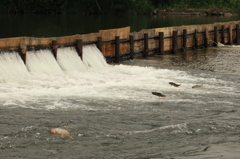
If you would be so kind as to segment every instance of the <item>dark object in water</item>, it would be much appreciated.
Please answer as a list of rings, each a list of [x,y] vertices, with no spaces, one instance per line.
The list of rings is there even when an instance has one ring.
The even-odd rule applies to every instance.
[[[200,88],[204,86],[202,85],[196,85],[192,86],[192,88]]]
[[[161,93],[157,92],[152,92],[152,94],[160,97],[167,97]]]
[[[207,147],[203,149],[203,151],[207,151],[210,147],[211,146],[207,146]]]
[[[180,85],[181,84],[172,83],[174,82],[169,82],[170,85],[175,87],[179,87]]]

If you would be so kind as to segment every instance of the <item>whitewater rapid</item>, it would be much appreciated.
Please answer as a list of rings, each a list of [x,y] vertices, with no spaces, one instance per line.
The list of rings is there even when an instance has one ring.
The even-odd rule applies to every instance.
[[[78,56],[76,51],[73,47],[65,48],[60,48],[57,60],[56,61],[49,50],[28,51],[26,67],[17,53],[7,53],[1,54],[0,60],[8,59],[5,63],[1,63],[0,67],[5,68],[1,70],[0,85],[0,101],[2,106],[9,107],[20,107],[36,109],[70,109],[74,108],[87,109],[99,109],[96,107],[91,107],[88,103],[92,101],[104,102],[113,101],[126,103],[133,102],[172,102],[201,103],[206,104],[213,101],[210,97],[208,100],[208,95],[215,96],[236,96],[232,83],[211,77],[204,73],[194,76],[184,71],[157,68],[153,67],[130,66],[121,64],[117,65],[108,65],[104,57],[95,45],[88,45],[84,47],[83,60]],[[151,92],[160,92],[166,96],[166,98],[160,98],[152,95]],[[169,85],[169,81],[181,84],[181,86],[177,88]],[[192,86],[198,84],[204,87],[200,89],[192,89]],[[76,100],[77,104],[73,104],[72,100]],[[205,97],[206,101],[198,100]],[[219,101],[221,102],[232,103],[229,101]],[[124,105],[117,107],[123,109]],[[10,62],[6,64],[9,60]]]

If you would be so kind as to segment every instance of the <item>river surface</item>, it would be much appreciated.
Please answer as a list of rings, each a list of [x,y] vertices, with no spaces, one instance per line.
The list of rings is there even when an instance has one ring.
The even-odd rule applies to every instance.
[[[170,16],[157,15],[159,16],[145,15],[134,16],[114,15],[80,15],[76,14],[68,15],[37,15],[25,14],[23,15],[19,14],[15,15],[1,14],[0,17],[1,24],[0,27],[0,38],[28,36],[33,37],[49,37],[66,36],[78,34],[85,34],[97,32],[100,30],[102,30],[125,27],[130,26],[131,32],[138,31],[145,29],[158,28],[162,27],[177,26],[185,25],[202,24],[208,24],[216,22],[221,22],[236,21],[240,19],[239,16],[180,16],[176,15]]]
[[[28,51],[26,67],[17,53],[13,52],[1,52],[0,58],[0,158],[9,159],[43,158],[48,159],[63,159],[67,158],[76,159],[171,159],[238,159],[240,155],[239,147],[240,143],[240,127],[239,123],[240,117],[240,81],[239,77],[240,69],[240,51],[239,46],[226,46],[190,51],[167,55],[157,55],[143,59],[136,59],[109,66],[94,45],[86,45],[83,52],[83,60],[77,57],[77,52],[72,48],[59,48],[57,62],[49,50]],[[60,128],[66,126],[74,139],[70,139],[49,133],[48,130],[52,128]],[[159,97],[152,94],[152,92],[160,92],[167,97]],[[169,82],[174,82],[181,85],[177,87],[170,86]],[[202,85],[201,89],[192,89],[193,85]]]
[[[73,48],[59,48],[57,62],[49,50],[27,51],[27,64],[25,66],[18,54],[13,51],[0,53],[0,158],[9,159],[43,158],[50,159],[114,159],[167,159],[171,158],[178,159],[238,159],[240,155],[239,147],[240,143],[240,127],[239,123],[240,115],[240,81],[239,77],[240,71],[240,46],[224,46],[165,55],[157,55],[143,59],[137,59],[116,64],[108,65],[94,45],[83,47],[84,57],[81,61]],[[42,37],[61,36],[96,32],[101,29],[108,29],[131,26],[131,31],[138,31],[142,29],[182,25],[211,23],[219,21],[227,21],[238,20],[240,17],[162,16],[144,16],[107,18],[107,16],[48,15],[1,15],[1,38],[8,37],[27,36]],[[52,128],[60,128],[66,126],[74,139],[70,139],[49,133],[48,130]],[[151,92],[160,92],[167,97],[153,96]],[[181,85],[177,87],[170,86],[168,82],[174,82]],[[201,89],[192,89],[193,85],[202,85]]]

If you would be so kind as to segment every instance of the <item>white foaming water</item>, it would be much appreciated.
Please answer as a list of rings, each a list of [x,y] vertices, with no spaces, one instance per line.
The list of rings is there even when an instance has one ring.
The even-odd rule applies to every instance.
[[[109,101],[110,104],[117,103],[142,102],[179,102],[192,103],[199,102],[195,95],[200,96],[198,95],[206,96],[216,94],[220,91],[224,95],[232,92],[232,88],[224,86],[220,87],[216,90],[208,83],[215,83],[215,85],[224,85],[224,81],[213,79],[215,78],[202,79],[186,74],[185,72],[179,71],[157,69],[150,67],[127,66],[121,65],[117,65],[115,66],[110,66],[100,70],[98,69],[90,69],[83,72],[72,74],[37,76],[33,75],[27,78],[19,78],[12,82],[0,83],[1,95],[0,100],[2,105],[10,107],[21,107],[37,109],[69,109],[73,108],[88,109],[97,109],[97,107],[92,107],[90,103],[93,101],[97,101],[101,106],[101,102]],[[168,84],[169,81],[177,81],[182,84],[180,88],[173,87]],[[167,96],[167,98],[160,98],[151,94],[154,91],[161,92]],[[197,83],[204,84],[204,89],[192,89],[191,86]],[[120,104],[121,110],[128,105],[122,104]]]
[[[81,71],[86,70],[86,66],[83,63],[81,59],[78,55],[75,48],[73,47],[66,47],[62,48],[59,48],[58,50],[57,57],[57,61],[60,66],[61,67],[63,71]]]
[[[231,84],[221,80],[213,78],[201,78],[193,76],[183,71],[170,70],[166,69],[158,69],[151,67],[146,67],[119,65],[112,66],[107,64],[101,52],[95,51],[95,45],[84,46],[85,63],[93,68],[86,67],[86,71],[76,72],[72,74],[67,71],[63,73],[50,51],[28,52],[27,60],[28,64],[28,68],[32,73],[27,76],[25,75],[16,78],[6,79],[4,83],[0,81],[0,105],[10,107],[20,107],[36,109],[69,109],[76,108],[94,110],[99,108],[96,106],[92,106],[91,102],[96,102],[100,105],[108,102],[110,106],[116,107],[123,109],[129,106],[128,103],[135,102],[163,102],[170,103],[180,102],[191,103],[202,102],[206,105],[211,99],[204,101],[199,101],[197,96],[201,96],[206,98],[210,95],[214,97],[220,94],[223,96],[234,95],[235,91]],[[151,94],[151,92],[160,92],[166,95],[166,98],[160,98]],[[170,86],[168,82],[174,82],[182,84],[178,88]],[[199,89],[192,89],[191,87],[196,84],[203,84],[203,88]]]
[[[105,58],[103,57],[101,52],[100,51],[96,46],[95,44],[90,44],[92,45],[87,45],[83,47],[83,61],[86,66],[91,67],[97,68],[106,67],[107,65]]]
[[[0,52],[0,74],[1,76],[12,75],[19,75],[28,74],[28,72],[21,58],[17,52],[13,51],[14,52]]]
[[[36,51],[27,51],[26,62],[27,69],[32,73],[52,74],[61,74],[62,72],[61,68],[60,68],[55,59],[53,55],[50,50],[38,50]]]

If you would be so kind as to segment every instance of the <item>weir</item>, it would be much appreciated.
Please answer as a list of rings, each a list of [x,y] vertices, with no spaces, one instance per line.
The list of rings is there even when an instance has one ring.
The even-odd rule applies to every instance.
[[[26,68],[26,67],[21,59],[21,58],[17,52],[13,51],[5,51],[0,53],[0,74],[1,76],[8,75],[18,75],[27,74],[28,72]]]
[[[92,44],[93,45],[87,45],[83,47],[84,55],[83,60],[79,57],[75,48],[73,47],[64,47],[58,49],[58,55],[56,60],[52,53],[51,49],[33,50],[26,52],[26,64],[24,65],[23,61],[20,56],[18,52],[14,51],[5,51],[0,53],[0,75],[16,75],[29,74],[29,72],[32,74],[62,74],[65,72],[73,72],[75,71],[80,72],[85,70],[90,67],[100,68],[108,65],[106,61],[101,52],[97,49],[96,45]]]
[[[46,50],[29,51],[27,52],[26,65],[29,72],[34,73],[52,74],[58,74],[62,73],[62,71],[61,69],[54,58],[54,57],[50,50],[44,49]]]
[[[106,61],[101,52],[97,48],[94,44],[90,44],[92,45],[87,45],[83,47],[83,62],[85,65],[86,66],[90,67],[99,68],[107,66],[107,65]]]
[[[63,71],[81,71],[86,70],[87,67],[86,67],[81,59],[78,55],[75,48],[73,47],[61,47],[63,48],[59,48],[58,51],[57,61],[60,66],[61,67]]]
[[[55,58],[58,59],[58,53],[62,52],[61,48],[70,46],[75,48],[78,56],[83,59],[83,61],[87,67],[89,66],[93,67],[93,64],[85,62],[89,55],[84,55],[84,48],[83,46],[91,44],[96,45],[99,51],[107,58],[107,62],[118,62],[125,60],[136,58],[144,58],[150,55],[157,54],[175,53],[178,51],[185,51],[191,49],[198,49],[213,46],[219,42],[223,44],[239,44],[239,27],[240,21],[232,21],[230,22],[216,23],[212,24],[194,25],[171,27],[147,29],[144,29],[138,32],[130,33],[130,27],[119,28],[117,29],[101,30],[97,33],[93,33],[81,35],[76,35],[60,37],[41,38],[29,37],[21,37],[0,39],[0,50],[14,50],[20,53],[25,64],[26,62],[26,57],[29,51],[25,51],[28,50],[41,48],[46,48],[50,50]],[[67,69],[59,58],[59,62],[63,70]],[[76,66],[79,69],[85,69],[81,66]]]

